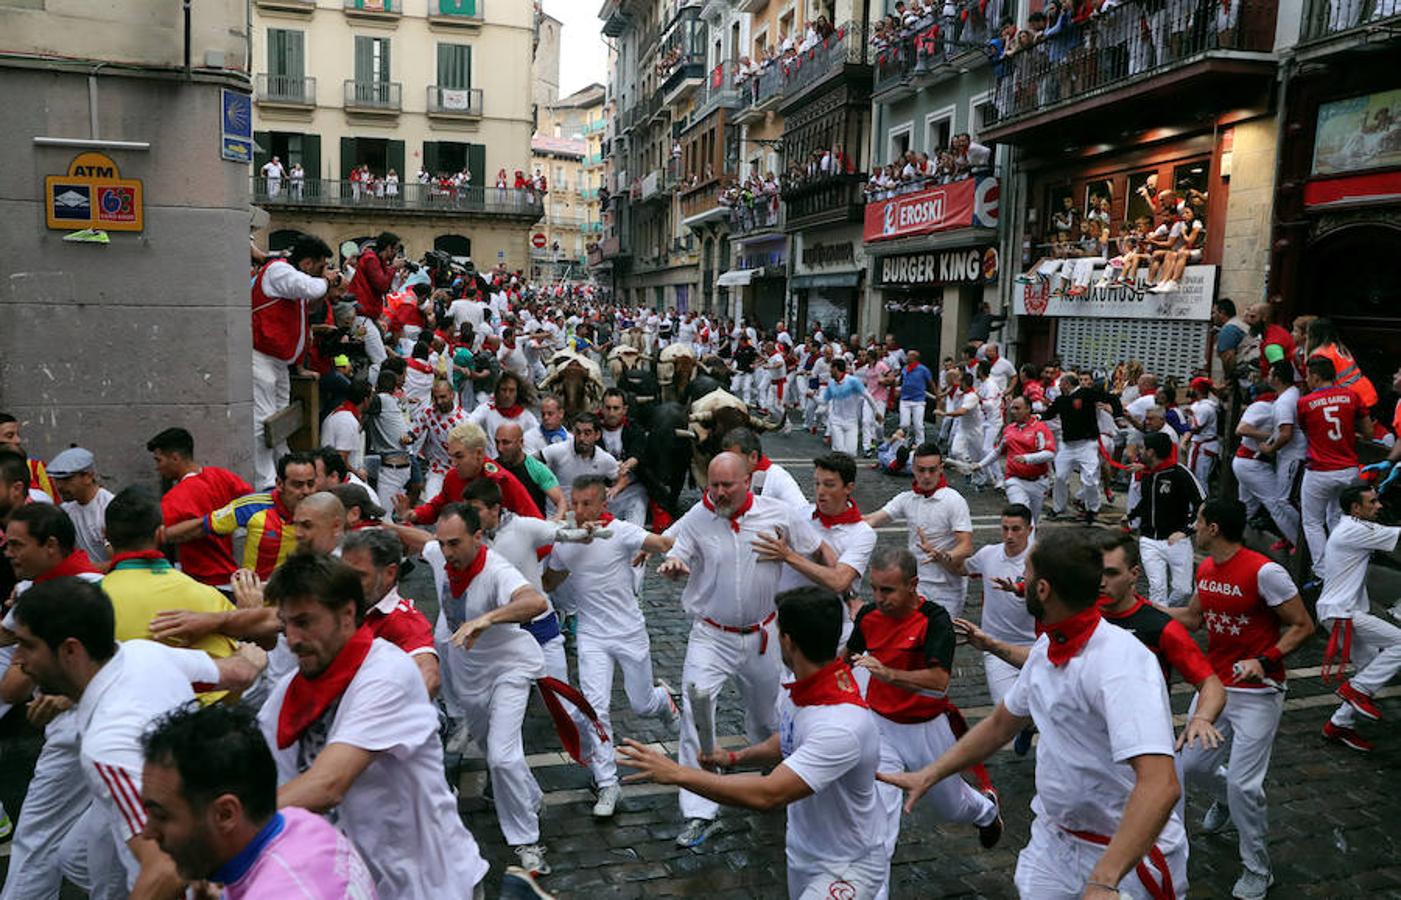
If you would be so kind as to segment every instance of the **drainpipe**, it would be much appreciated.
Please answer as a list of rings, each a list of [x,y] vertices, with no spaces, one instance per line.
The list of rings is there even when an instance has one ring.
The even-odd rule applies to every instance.
[[[192,20],[191,11],[191,0],[182,0],[183,16],[184,48],[184,70],[186,81],[192,81],[191,51],[191,24]]]
[[[103,62],[96,65],[89,71],[88,80],[89,118],[90,128],[90,139],[95,141],[100,138],[99,131],[98,106],[97,94],[98,90],[98,83],[97,79],[98,73],[107,63]]]

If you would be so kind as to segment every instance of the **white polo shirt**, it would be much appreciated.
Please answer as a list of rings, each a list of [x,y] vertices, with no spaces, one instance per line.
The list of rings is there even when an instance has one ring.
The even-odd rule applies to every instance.
[[[1370,554],[1375,550],[1390,551],[1396,548],[1401,527],[1387,526],[1343,514],[1328,536],[1324,557],[1322,590],[1317,601],[1316,614],[1320,622],[1330,618],[1349,619],[1370,611],[1370,601],[1365,584]]]
[[[494,403],[488,402],[478,406],[468,415],[468,421],[479,425],[486,434],[486,445],[487,455],[494,459],[497,455],[495,444],[496,431],[503,424],[514,423],[521,427],[523,435],[540,426],[532,411],[524,410],[516,417],[507,417],[495,408]]]
[[[997,360],[991,364],[989,378],[996,382],[999,393],[1005,392],[1012,381],[1016,378],[1017,372],[1016,367],[1004,356],[999,356]]]
[[[1276,435],[1281,427],[1286,424],[1293,426],[1291,438],[1277,453],[1277,458],[1300,459],[1307,454],[1307,440],[1302,429],[1297,422],[1297,410],[1300,394],[1299,389],[1291,385],[1278,394],[1273,404],[1273,422]]]
[[[676,541],[667,558],[677,558],[688,565],[691,572],[681,596],[683,607],[692,617],[705,617],[722,624],[738,627],[757,624],[775,611],[774,601],[785,566],[781,563],[760,561],[752,546],[757,536],[782,530],[792,548],[805,556],[817,551],[821,542],[809,519],[803,517],[800,508],[755,495],[751,509],[738,519],[739,532],[733,530],[731,520],[719,517],[701,504],[694,505],[667,531]]]
[[[1191,404],[1189,408],[1193,419],[1198,429],[1193,435],[1193,440],[1197,443],[1206,444],[1217,440],[1217,420],[1218,406],[1212,399],[1202,399]]]
[[[489,692],[501,680],[533,680],[544,675],[543,655],[533,635],[516,624],[500,624],[487,629],[468,652],[454,646],[450,652],[463,678],[459,683],[462,690],[469,692]],[[422,556],[431,566],[440,603],[440,616],[446,623],[449,633],[455,632],[460,625],[484,614],[492,609],[509,604],[514,593],[530,584],[502,555],[488,549],[486,562],[462,596],[453,596],[449,582],[445,558],[437,541],[430,541],[424,548]]]
[[[809,503],[797,482],[785,468],[772,462],[767,470],[756,470],[751,477],[751,488],[756,496],[761,496],[800,508]]]
[[[786,852],[789,859],[802,867],[862,859],[884,852],[886,818],[879,803],[875,778],[880,758],[880,735],[870,710],[850,703],[798,706],[793,703],[787,690],[782,690],[778,700],[780,746],[784,764],[812,790],[813,794],[787,806]]]
[[[474,839],[458,815],[456,800],[443,777],[443,748],[438,736],[438,717],[415,664],[402,650],[382,639],[375,639],[363,663],[335,705],[297,741],[284,749],[277,748],[277,722],[293,673],[286,674],[273,688],[260,713],[259,723],[276,762],[279,786],[302,774],[328,744],[343,744],[378,754],[347,790],[341,802],[328,817],[355,844],[370,871],[380,896],[419,900],[469,896],[488,870]]]
[[[559,481],[565,502],[569,502],[573,481],[582,475],[596,475],[612,480],[617,479],[619,466],[617,459],[603,448],[601,440],[595,447],[591,457],[582,457],[576,451],[573,437],[549,446],[541,452],[541,456]]]
[[[1083,650],[1062,667],[1052,666],[1047,654],[1050,638],[1044,635],[1036,641],[1017,679],[1002,701],[1012,715],[1032,718],[1041,735],[1036,760],[1036,795],[1031,804],[1035,814],[1053,826],[1111,837],[1117,830],[1136,778],[1128,760],[1143,755],[1174,756],[1174,731],[1166,684],[1155,656],[1131,633],[1101,620]],[[1179,815],[1175,810],[1160,833],[1156,845],[1166,853],[1183,843],[1185,835]]]
[[[588,543],[558,543],[545,563],[549,569],[570,572],[566,585],[573,584],[577,589],[572,595],[577,599],[579,636],[593,640],[630,641],[640,634],[645,638],[645,623],[631,576],[630,561],[641,549],[647,533],[636,525],[615,518],[607,526],[612,533],[610,538],[596,538]]]
[[[863,521],[824,527],[817,517],[815,504],[809,503],[804,506],[802,513],[808,518],[820,539],[829,544],[838,555],[837,563],[849,566],[857,572],[857,578],[851,590],[858,590],[877,541],[877,534],[871,526]],[[814,584],[810,579],[790,567],[785,566],[779,585],[779,592]]]
[[[126,843],[141,834],[147,818],[141,800],[141,777],[144,761],[140,739],[158,717],[195,699],[194,683],[216,685],[220,676],[212,657],[202,651],[174,648],[151,641],[135,640],[120,644],[115,654],[90,681],[76,707],[82,770],[94,803],[109,825],[131,887],[141,868]]]
[[[994,579],[1004,578],[1016,583],[1022,579],[1030,544],[1019,555],[1009,556],[1003,542],[982,547],[966,561],[965,566],[970,575],[981,578],[983,583],[983,605],[981,629],[996,639],[1023,646],[1030,646],[1036,641],[1035,620],[1028,610],[1024,599],[1013,593],[1002,590],[994,584]]]
[[[351,410],[339,409],[326,416],[321,425],[322,446],[331,448],[347,455],[347,465],[352,469],[362,469],[364,465],[364,437],[360,420]]]
[[[549,596],[544,592],[542,581],[543,562],[538,551],[552,544],[559,527],[559,523],[528,516],[519,516],[503,508],[500,513],[500,521],[497,528],[484,540],[487,546],[499,554],[514,568],[546,599],[547,610],[533,621],[538,621],[554,614],[554,609]]]
[[[958,395],[956,408],[964,411],[962,415],[955,418],[955,427],[959,435],[974,436],[981,436],[981,429],[983,422],[983,408],[979,393],[975,390],[968,390]]]
[[[919,542],[918,532],[921,527],[934,548],[951,551],[957,542],[957,532],[972,532],[971,516],[966,500],[952,487],[943,487],[928,497],[923,497],[910,490],[898,494],[881,509],[895,521],[908,523],[907,547],[919,562],[919,589],[928,599],[955,598],[961,603],[966,591],[966,578],[952,573],[939,564],[924,561],[925,554]]]
[[[1248,405],[1242,415],[1240,423],[1256,429],[1270,431],[1274,430],[1273,415],[1273,405],[1271,401],[1256,400]],[[1250,451],[1258,451],[1260,443],[1259,439],[1246,435],[1241,435],[1241,444]]]

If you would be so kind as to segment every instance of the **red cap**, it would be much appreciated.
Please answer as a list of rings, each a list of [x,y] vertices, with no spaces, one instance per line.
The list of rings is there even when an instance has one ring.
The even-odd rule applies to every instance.
[[[1209,392],[1213,390],[1213,383],[1209,378],[1200,376],[1191,380],[1190,384],[1193,389],[1199,392]]]

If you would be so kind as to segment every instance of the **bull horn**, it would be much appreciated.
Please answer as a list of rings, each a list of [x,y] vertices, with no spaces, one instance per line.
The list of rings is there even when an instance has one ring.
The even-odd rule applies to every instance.
[[[676,435],[682,437],[693,440],[699,439],[698,437],[692,430],[677,428],[675,431]]]
[[[633,398],[635,402],[642,403],[646,403],[655,401],[655,396],[649,395],[638,395]]]

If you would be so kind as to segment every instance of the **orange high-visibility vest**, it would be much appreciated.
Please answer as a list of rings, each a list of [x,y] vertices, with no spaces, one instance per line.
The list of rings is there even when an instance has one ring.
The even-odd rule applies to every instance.
[[[1353,357],[1343,355],[1335,344],[1328,344],[1313,351],[1308,358],[1321,356],[1328,359],[1333,363],[1336,373],[1334,383],[1339,386],[1348,388],[1357,395],[1364,408],[1369,409],[1378,403],[1378,395],[1374,386],[1361,371]]]

